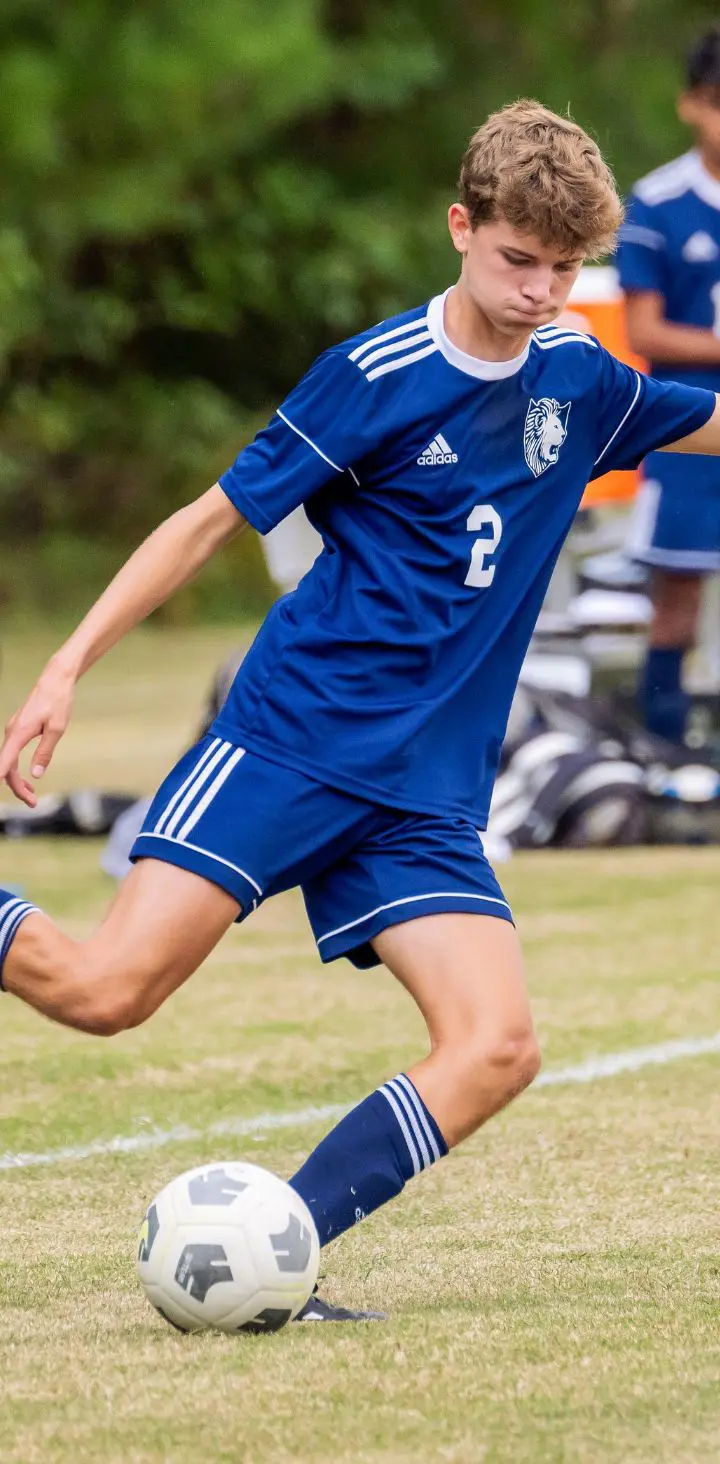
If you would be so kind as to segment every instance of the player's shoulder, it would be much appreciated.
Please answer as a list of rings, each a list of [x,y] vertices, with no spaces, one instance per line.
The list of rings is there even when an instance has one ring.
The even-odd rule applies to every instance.
[[[531,348],[543,355],[549,353],[562,352],[557,361],[568,359],[577,360],[588,360],[602,350],[598,341],[593,335],[569,324],[556,323],[538,327],[531,338]]]
[[[540,327],[534,332],[531,341],[529,366],[531,371],[533,396],[557,399],[564,395],[573,400],[591,397],[597,392],[604,393],[609,380],[613,379],[618,369],[624,369],[596,337],[589,332],[561,324]]]
[[[428,302],[419,306],[388,318],[366,329],[333,348],[332,355],[344,357],[357,372],[370,382],[403,373],[416,366],[438,350],[428,323]]]
[[[646,174],[634,184],[631,197],[638,200],[647,207],[654,208],[673,201],[692,191],[697,178],[698,166],[697,155],[693,149]]]

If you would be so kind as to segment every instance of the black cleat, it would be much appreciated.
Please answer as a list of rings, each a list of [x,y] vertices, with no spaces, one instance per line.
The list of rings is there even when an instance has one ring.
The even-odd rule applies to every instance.
[[[331,1304],[320,1298],[315,1291],[293,1320],[297,1322],[356,1322],[383,1321],[387,1320],[387,1314],[376,1311],[352,1310],[348,1308]]]

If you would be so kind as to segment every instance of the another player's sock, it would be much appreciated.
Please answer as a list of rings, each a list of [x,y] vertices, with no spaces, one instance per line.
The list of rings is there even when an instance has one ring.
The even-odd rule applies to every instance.
[[[307,1204],[316,1222],[321,1245],[326,1244],[401,1192],[406,1181],[448,1153],[448,1147],[435,1121],[408,1076],[401,1074],[377,1090],[350,1112],[321,1142],[290,1182]]]
[[[37,907],[8,890],[0,888],[0,989],[4,989],[3,982],[3,969],[4,963],[18,929],[26,917],[33,913],[39,913]]]
[[[689,697],[682,687],[682,665],[685,652],[682,648],[650,647],[647,653],[638,688],[639,700],[643,711],[645,724],[649,731],[676,743],[683,741],[690,701]]]

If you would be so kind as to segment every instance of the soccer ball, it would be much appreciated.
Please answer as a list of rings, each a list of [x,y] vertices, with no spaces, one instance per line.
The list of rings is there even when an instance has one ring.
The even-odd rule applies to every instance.
[[[139,1231],[137,1265],[139,1280],[150,1302],[171,1325],[187,1333],[210,1328],[232,1333],[276,1331],[294,1317],[312,1294],[319,1266],[319,1241],[314,1221],[302,1198],[278,1176],[254,1164],[239,1162],[207,1164],[187,1171],[170,1182],[150,1204]]]

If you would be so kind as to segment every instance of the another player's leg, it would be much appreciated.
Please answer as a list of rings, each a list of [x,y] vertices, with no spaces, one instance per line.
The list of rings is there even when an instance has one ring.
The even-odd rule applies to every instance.
[[[647,730],[680,744],[683,740],[691,700],[683,685],[683,665],[686,654],[696,644],[703,580],[699,573],[654,569],[652,584],[653,618],[650,630],[649,643],[639,682],[639,698]]]
[[[228,892],[194,872],[146,858],[132,869],[98,930],[86,941],[72,940],[41,912],[30,906],[20,920],[12,897],[0,891],[0,980],[6,989],[59,1023],[99,1035],[109,1035],[144,1022],[202,963],[237,916],[239,904]]]
[[[459,912],[417,919],[386,929],[373,940],[375,951],[415,1000],[427,1023],[430,1045],[429,1055],[381,1087],[350,1112],[320,1144],[291,1181],[313,1213],[323,1245],[400,1193],[409,1179],[445,1155],[527,1087],[539,1070],[540,1058],[525,987],[519,943],[513,925],[505,919]],[[312,1300],[299,1320],[344,1320],[347,1314],[327,1307],[322,1315]]]
[[[629,554],[651,569],[653,613],[646,658],[639,676],[637,698],[646,727],[654,733],[676,743],[683,743],[691,700],[683,687],[683,666],[686,655],[697,643],[704,575],[720,570],[720,515],[718,511],[718,468],[715,459],[656,453],[645,460],[646,479],[639,494],[627,543]]]

